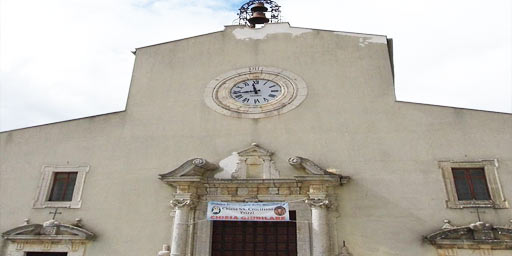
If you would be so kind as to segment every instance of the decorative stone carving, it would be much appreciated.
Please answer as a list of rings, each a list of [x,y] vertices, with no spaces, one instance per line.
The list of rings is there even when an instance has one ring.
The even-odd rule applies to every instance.
[[[78,251],[83,244],[82,242],[72,242],[71,245],[71,251],[75,252]]]
[[[2,237],[8,241],[7,248],[8,256],[15,252],[13,255],[24,254],[27,250],[48,251],[62,251],[73,252],[69,255],[84,255],[86,241],[94,240],[95,236],[94,234],[86,229],[60,223],[54,220],[50,220],[41,224],[25,224],[7,231],[2,234]]]
[[[16,250],[23,250],[24,248],[25,243],[23,242],[17,242],[16,245]]]
[[[296,156],[288,159],[289,164],[296,168],[300,169],[304,169],[308,174],[321,175],[331,175],[333,174],[329,172],[312,161],[306,158]]]
[[[96,237],[93,233],[85,229],[77,227],[70,225],[60,223],[54,220],[50,220],[42,224],[34,224],[22,225],[2,233],[2,238],[9,240],[26,240],[35,239],[39,240],[43,239],[60,240],[73,239],[92,240]]]
[[[313,175],[319,175],[338,176],[340,180],[340,184],[344,184],[347,183],[350,178],[350,177],[330,172],[320,166],[312,161],[306,158],[298,156],[296,156],[288,159],[288,163],[295,168],[298,169],[306,171],[308,174]]]
[[[161,180],[168,177],[199,176],[203,176],[205,172],[210,171],[217,170],[218,166],[209,162],[205,159],[201,158],[194,158],[187,161],[177,168],[171,171],[164,174],[159,174]]]
[[[346,246],[345,240],[344,242],[343,240],[343,245],[340,251],[340,252],[339,256],[352,256],[352,254],[351,254]]]
[[[5,244],[7,248],[7,255],[25,255],[26,252],[34,251],[57,252],[68,252],[68,255],[79,256],[84,255],[86,243],[95,239],[95,234],[83,228],[72,225],[63,224],[54,220],[50,220],[40,224],[25,224],[9,230],[3,233],[2,236],[7,241]]]
[[[443,222],[444,222],[444,224],[441,229],[448,229],[455,228],[455,226],[451,225],[450,220],[445,219]]]
[[[273,161],[271,157],[273,153],[253,142],[250,147],[236,153],[238,157],[236,167],[231,176],[231,178],[235,179],[258,178],[279,178],[279,173],[275,167]]]
[[[170,246],[166,244],[164,244],[162,250],[159,252],[158,252],[157,256],[170,256]]]
[[[182,199],[178,198],[170,201],[170,205],[175,208],[178,209],[178,208],[187,207],[191,208],[195,207],[196,203],[196,200],[190,199]]]
[[[254,143],[250,147],[235,153],[220,161],[219,166],[209,163],[203,159],[191,159],[173,171],[160,175],[162,181],[176,188],[176,192],[171,204],[175,209],[171,242],[170,255],[187,255],[192,251],[197,255],[210,255],[210,240],[211,225],[205,222],[200,221],[205,214],[206,202],[211,201],[263,202],[268,201],[288,201],[296,209],[300,209],[297,226],[303,231],[297,233],[297,238],[300,244],[301,251],[300,255],[332,255],[329,233],[329,217],[328,208],[333,206],[334,201],[328,198],[332,187],[347,182],[350,178],[326,170],[308,159],[300,157],[290,158],[289,163],[295,168],[305,170],[306,174],[297,172],[296,176],[285,178],[280,178],[279,172],[275,167],[272,158],[272,152]],[[162,250],[164,256],[167,250]]]
[[[76,222],[72,225],[76,227],[80,227],[84,226],[82,224],[82,219],[80,218],[76,218],[75,221]]]
[[[493,226],[490,224],[485,223],[480,221],[469,225],[469,226],[473,231],[473,235],[475,240],[493,240],[495,237],[493,231],[492,233]]]
[[[307,204],[311,207],[324,208],[328,208],[332,205],[330,201],[330,200],[323,198],[311,198],[305,200],[306,204]]]
[[[60,223],[55,220],[50,220],[48,221],[43,223],[43,227],[41,230],[41,234],[48,235],[56,235],[57,231],[58,228]]]
[[[46,250],[47,251],[52,249],[52,242],[48,240],[44,240],[46,241],[43,241],[43,250]]]
[[[426,236],[425,239],[438,249],[448,249],[452,248],[463,249],[512,249],[512,228],[508,227],[496,227],[491,224],[479,221],[462,227],[448,226],[449,222],[445,224],[441,230]]]

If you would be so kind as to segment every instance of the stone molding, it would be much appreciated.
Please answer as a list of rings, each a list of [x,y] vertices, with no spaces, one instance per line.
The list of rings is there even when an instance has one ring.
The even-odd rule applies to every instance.
[[[69,256],[84,256],[86,244],[96,238],[95,234],[79,226],[79,221],[74,225],[63,224],[54,220],[50,220],[42,224],[28,224],[28,221],[23,225],[14,228],[2,233],[3,239],[7,240],[7,255],[12,256],[24,256],[28,252],[67,252]]]
[[[85,181],[86,175],[90,168],[90,166],[86,165],[44,165],[41,171],[42,173],[36,197],[33,204],[33,208],[80,208],[82,201],[82,193]],[[72,200],[70,201],[48,201],[50,194],[53,182],[54,174],[59,172],[77,172],[77,176],[73,193]]]
[[[330,200],[325,198],[309,198],[311,199],[306,199],[305,202],[307,204],[312,208],[328,208],[332,206],[332,204]]]
[[[296,156],[288,159],[289,164],[294,167],[298,169],[302,169],[306,171],[308,174],[319,175],[334,175],[307,158]]]
[[[227,72],[215,78],[206,86],[203,97],[207,106],[217,112],[231,117],[242,118],[263,118],[283,114],[299,106],[305,99],[307,95],[307,86],[303,79],[291,72],[279,68],[259,66],[252,66]],[[233,99],[230,95],[231,90],[236,84],[250,79],[260,79],[271,80],[279,84],[282,90],[282,94],[272,101],[266,104],[254,106],[243,104]]]
[[[349,181],[350,177],[330,172],[320,166],[314,162],[306,158],[298,156],[296,156],[288,159],[288,163],[292,166],[297,169],[306,171],[307,174],[312,175],[338,176],[340,180],[340,185],[347,183]]]
[[[494,160],[466,161],[439,161],[438,165],[442,172],[444,182],[447,196],[446,204],[447,208],[495,208],[500,209],[509,208],[509,205],[504,196],[500,182],[497,169],[498,167],[498,162],[495,158]],[[491,200],[458,200],[452,170],[452,168],[483,168],[487,180],[487,184],[491,198]]]
[[[158,252],[157,256],[170,256],[170,246],[166,244],[164,244],[162,250]]]
[[[465,226],[453,226],[449,221],[445,220],[445,223],[440,230],[425,236],[425,240],[438,249],[485,249],[498,250],[505,249],[509,250],[512,249],[512,227],[508,226],[495,226],[489,223],[479,221]]]
[[[218,166],[209,162],[203,158],[194,158],[185,162],[177,168],[164,174],[160,174],[160,179],[164,179],[168,177],[172,177],[193,176],[202,176],[205,172],[210,171],[217,170]]]
[[[172,200],[171,199],[170,204],[171,206],[177,209],[180,208],[186,207],[193,208],[197,205],[197,201],[192,199],[184,199],[176,198]]]
[[[271,157],[273,152],[264,148],[260,146],[256,143],[252,143],[250,147],[236,153],[238,157],[238,161],[235,169],[231,175],[231,178],[235,179],[258,178],[279,178],[280,176],[279,171],[275,167],[274,162]],[[258,170],[259,170],[259,173],[253,173]],[[252,165],[252,168],[248,167]]]
[[[334,206],[334,201],[329,198],[332,194],[333,188],[347,182],[350,178],[326,170],[307,158],[301,157],[293,157],[289,159],[288,163],[297,169],[305,171],[306,175],[301,174],[288,178],[279,178],[279,172],[273,167],[272,152],[254,143],[250,147],[235,153],[220,162],[219,165],[213,164],[202,158],[194,158],[184,163],[174,170],[160,175],[160,179],[167,184],[177,188],[170,206],[175,208],[170,255],[184,255],[193,252],[198,255],[210,255],[212,225],[204,220],[208,201],[264,202],[281,201],[289,202],[290,208],[297,212],[297,237],[299,252],[298,256],[321,255],[330,255],[330,251],[338,251],[338,249],[332,250],[329,235],[329,219],[328,208]],[[261,171],[261,178],[254,178],[254,171]],[[162,250],[162,255],[167,255],[168,250]],[[247,175],[252,171],[252,175]]]
[[[32,240],[34,239],[39,240],[43,239],[50,240],[94,240],[95,236],[93,233],[85,229],[76,226],[63,224],[54,220],[50,220],[42,224],[30,224],[22,225],[2,233],[2,237],[7,240]]]

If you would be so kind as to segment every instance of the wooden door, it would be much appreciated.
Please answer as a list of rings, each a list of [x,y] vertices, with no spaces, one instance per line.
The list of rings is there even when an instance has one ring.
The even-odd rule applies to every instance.
[[[258,222],[236,221],[213,221],[212,248],[212,256],[297,256],[297,241],[296,216],[295,211],[290,211],[290,222]]]

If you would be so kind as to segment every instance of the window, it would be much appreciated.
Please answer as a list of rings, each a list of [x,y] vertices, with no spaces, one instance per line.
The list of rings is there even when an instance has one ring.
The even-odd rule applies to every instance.
[[[54,175],[50,195],[48,201],[72,201],[73,192],[76,182],[77,172],[55,172]]]
[[[462,201],[465,200],[491,200],[488,190],[487,182],[483,168],[452,168],[452,170],[456,191],[458,200]]]
[[[498,164],[497,160],[483,160],[481,161],[467,161],[463,162],[451,161],[439,161],[439,167],[441,168],[448,198],[446,202],[448,208],[482,207],[497,208],[508,208],[508,203],[505,199],[502,191],[497,172]]]
[[[58,207],[65,208],[80,208],[82,191],[85,180],[85,176],[89,169],[89,166],[54,166],[47,165],[42,167],[42,174],[40,183],[33,207],[36,208]]]

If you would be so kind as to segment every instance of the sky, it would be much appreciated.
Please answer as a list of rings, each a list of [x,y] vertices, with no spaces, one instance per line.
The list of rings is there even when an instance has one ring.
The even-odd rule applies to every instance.
[[[237,9],[246,1],[221,0],[0,0],[0,131],[10,130],[124,110],[126,103],[135,56],[131,53],[135,48],[221,30],[235,21]],[[386,0],[276,0],[282,7],[282,19],[295,27],[301,27],[385,35],[394,40],[395,86],[396,100],[507,113],[512,113],[512,1],[508,0]]]

